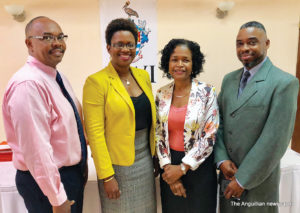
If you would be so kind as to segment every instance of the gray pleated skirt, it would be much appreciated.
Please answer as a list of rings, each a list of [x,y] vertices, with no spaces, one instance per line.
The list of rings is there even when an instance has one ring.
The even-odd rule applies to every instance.
[[[149,129],[143,129],[136,131],[135,136],[135,161],[133,165],[129,166],[123,166],[113,165],[115,173],[115,177],[118,182],[119,188],[121,191],[121,195],[119,199],[115,200],[109,200],[106,195],[104,189],[102,180],[98,180],[98,184],[100,195],[102,213],[156,213],[156,201],[155,184],[153,170],[153,163],[150,151],[149,144]]]

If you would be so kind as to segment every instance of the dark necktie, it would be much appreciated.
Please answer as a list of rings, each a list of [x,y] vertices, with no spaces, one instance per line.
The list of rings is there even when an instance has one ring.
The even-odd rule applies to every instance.
[[[242,93],[242,92],[246,86],[247,82],[248,79],[251,75],[249,71],[245,71],[247,72],[244,72],[240,86],[240,93]]]
[[[57,82],[60,87],[63,94],[70,103],[73,109],[75,115],[77,126],[79,137],[81,145],[81,150],[82,158],[80,164],[80,165],[84,172],[87,158],[87,150],[85,138],[83,128],[79,114],[75,104],[70,95],[66,89],[63,83],[63,81],[59,73],[60,72],[57,72],[56,79]]]

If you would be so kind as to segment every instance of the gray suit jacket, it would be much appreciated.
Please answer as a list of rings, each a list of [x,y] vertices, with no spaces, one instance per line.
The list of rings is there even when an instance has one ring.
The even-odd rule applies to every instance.
[[[221,90],[218,99],[220,110],[220,125],[217,136],[217,141],[215,147],[215,162],[219,162],[223,160],[231,160],[237,165],[238,170],[235,176],[244,188],[250,191],[258,186],[268,194],[269,186],[278,187],[279,175],[279,163],[287,148],[293,132],[297,106],[297,96],[299,88],[299,82],[295,77],[281,70],[273,65],[268,58],[260,69],[247,84],[242,94],[237,98],[240,80],[244,69],[242,69],[229,73],[224,77]]]

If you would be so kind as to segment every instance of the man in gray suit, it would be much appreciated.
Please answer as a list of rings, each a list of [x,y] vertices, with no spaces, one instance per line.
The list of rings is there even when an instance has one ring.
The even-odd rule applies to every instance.
[[[267,51],[270,45],[264,26],[260,23],[252,21],[242,25],[237,35],[236,46],[237,55],[244,67],[228,74],[223,79],[221,91],[218,98],[221,119],[215,149],[215,161],[221,170],[220,177],[220,207],[221,213],[272,213],[278,212],[278,206],[280,170],[280,160],[284,154],[290,141],[294,127],[297,104],[297,97],[299,86],[297,78],[275,67],[267,56]]]

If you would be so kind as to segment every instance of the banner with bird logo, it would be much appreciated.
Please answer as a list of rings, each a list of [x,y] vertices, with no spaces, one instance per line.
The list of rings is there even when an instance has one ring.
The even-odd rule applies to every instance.
[[[105,36],[105,30],[110,21],[117,18],[126,18],[132,21],[136,26],[138,30],[138,39],[136,49],[136,55],[131,65],[139,68],[144,69],[149,73],[152,83],[156,82],[157,78],[156,76],[158,72],[158,60],[157,37],[157,21],[156,4],[156,0],[99,0],[100,10],[100,21],[101,39],[103,47],[106,47]],[[103,54],[103,61],[104,65],[109,64],[109,55],[107,52],[106,48],[103,48],[102,52]]]

